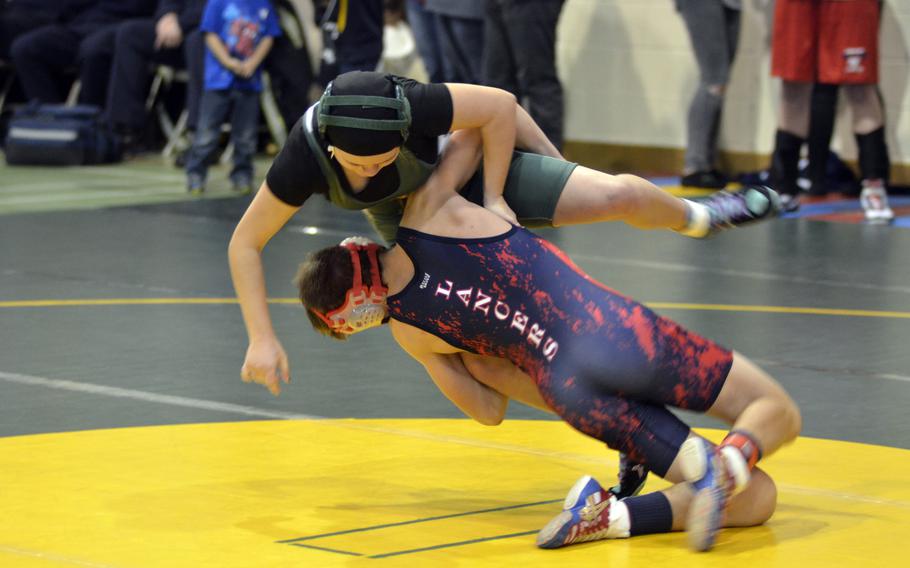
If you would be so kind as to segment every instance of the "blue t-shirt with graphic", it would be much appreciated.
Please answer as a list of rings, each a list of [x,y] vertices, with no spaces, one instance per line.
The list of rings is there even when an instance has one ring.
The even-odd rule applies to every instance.
[[[269,0],[208,0],[200,28],[204,32],[217,34],[232,56],[240,60],[244,60],[251,56],[262,39],[269,36],[274,37],[282,35],[277,16]],[[220,63],[211,51],[207,49],[205,65],[205,90],[240,89],[244,90],[261,91],[261,72],[259,68],[248,80],[234,74]]]

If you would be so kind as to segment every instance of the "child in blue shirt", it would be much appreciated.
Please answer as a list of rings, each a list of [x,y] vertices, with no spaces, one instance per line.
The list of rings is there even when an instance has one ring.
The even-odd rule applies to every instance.
[[[230,175],[233,190],[249,194],[252,190],[253,165],[252,160],[256,149],[259,112],[259,94],[262,89],[260,66],[273,45],[274,38],[281,34],[278,19],[269,0],[208,0],[200,27],[205,36],[207,48],[205,64],[204,92],[201,99],[195,140],[187,158],[187,183],[189,192],[197,196],[204,191],[209,158],[217,146],[221,125],[231,110],[231,141],[233,145],[233,168]]]

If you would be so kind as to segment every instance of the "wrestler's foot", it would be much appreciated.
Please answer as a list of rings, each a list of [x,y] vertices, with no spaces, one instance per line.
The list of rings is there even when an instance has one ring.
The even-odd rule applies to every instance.
[[[781,212],[780,196],[768,186],[754,185],[745,187],[735,192],[718,192],[699,202],[708,207],[710,214],[710,225],[709,234],[713,234],[725,229],[742,226],[763,220],[775,217]]]
[[[697,551],[707,551],[713,547],[718,532],[722,526],[725,509],[734,489],[734,480],[728,469],[726,460],[720,451],[701,437],[690,437],[683,444],[680,451],[682,458],[681,465],[683,477],[691,484],[695,494],[690,506],[686,526],[690,548]]]
[[[637,496],[644,487],[648,474],[648,470],[644,465],[631,461],[624,453],[620,453],[618,480],[618,484],[611,488],[610,492],[620,500],[628,497]]]
[[[557,548],[571,544],[606,538],[609,527],[609,517],[611,504],[616,502],[616,498],[610,491],[603,489],[597,481],[590,476],[584,476],[578,480],[568,493],[564,503],[564,510],[551,520],[537,535],[537,546],[541,548]]]

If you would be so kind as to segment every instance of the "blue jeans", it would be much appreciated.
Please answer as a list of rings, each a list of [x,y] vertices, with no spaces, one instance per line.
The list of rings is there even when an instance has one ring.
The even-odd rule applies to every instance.
[[[233,89],[229,90],[207,90],[203,92],[200,105],[196,136],[187,158],[186,166],[188,177],[198,176],[203,182],[206,178],[209,158],[214,152],[218,144],[222,124],[231,110],[231,141],[233,145],[233,168],[229,177],[235,183],[250,183],[253,175],[253,158],[256,148],[259,117],[259,93],[254,91]]]

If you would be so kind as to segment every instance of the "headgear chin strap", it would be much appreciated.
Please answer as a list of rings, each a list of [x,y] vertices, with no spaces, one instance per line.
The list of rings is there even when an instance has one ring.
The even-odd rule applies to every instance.
[[[345,302],[338,308],[324,314],[312,308],[309,309],[330,327],[332,331],[345,334],[353,334],[382,324],[386,314],[386,296],[388,289],[382,285],[377,253],[381,246],[361,237],[352,237],[342,241],[341,246],[345,247],[350,253],[353,266],[353,284],[346,294]],[[363,286],[360,251],[366,251],[370,262],[371,286]]]
[[[318,106],[317,123],[320,134],[324,136],[328,126],[332,126],[377,131],[398,131],[402,137],[402,143],[407,140],[411,121],[411,113],[410,104],[401,86],[395,83],[395,98],[381,96],[361,95],[331,95],[333,82],[330,82],[320,100]],[[397,113],[397,119],[377,119],[335,115],[330,114],[332,107],[377,107],[394,109]]]

